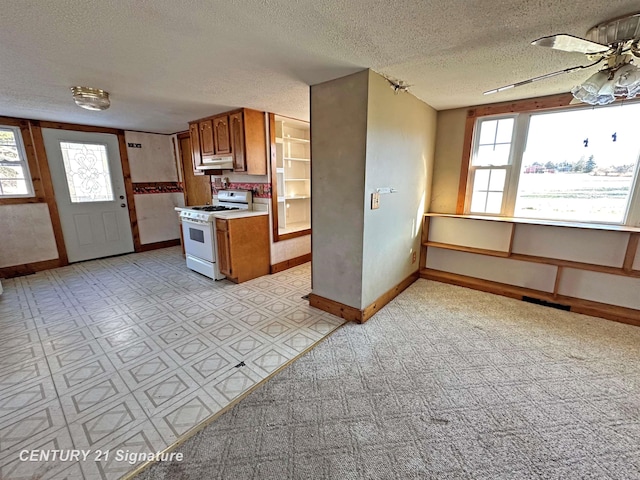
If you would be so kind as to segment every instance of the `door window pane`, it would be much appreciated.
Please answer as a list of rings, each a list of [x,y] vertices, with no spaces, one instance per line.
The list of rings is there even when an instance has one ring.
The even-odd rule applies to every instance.
[[[67,142],[60,142],[64,166],[70,197],[72,203],[112,201],[114,198],[107,154],[106,146],[101,144],[91,144]]]

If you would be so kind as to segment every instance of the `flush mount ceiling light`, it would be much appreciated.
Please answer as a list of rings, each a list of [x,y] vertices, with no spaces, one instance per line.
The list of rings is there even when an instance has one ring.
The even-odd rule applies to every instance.
[[[612,102],[617,98],[633,98],[640,94],[640,69],[632,64],[634,58],[640,58],[640,12],[609,20],[592,28],[586,33],[586,39],[564,34],[559,34],[534,40],[531,45],[553,48],[552,49],[585,54],[592,63],[588,65],[581,65],[543,75],[485,92],[485,94],[491,94],[559,75],[595,66],[603,61],[607,61],[607,67],[590,76],[586,81],[570,90],[576,100],[593,105],[604,105]]]
[[[100,111],[108,109],[110,105],[109,94],[108,92],[98,89],[88,87],[74,86],[71,89],[75,103],[80,107],[94,111]]]

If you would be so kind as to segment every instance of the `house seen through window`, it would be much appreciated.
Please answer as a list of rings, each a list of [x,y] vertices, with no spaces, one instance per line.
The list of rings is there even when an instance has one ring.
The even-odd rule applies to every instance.
[[[4,126],[0,126],[0,198],[25,197],[33,196],[33,188],[19,127]]]
[[[640,103],[595,108],[583,108],[545,113],[532,113],[480,118],[476,123],[472,156],[470,164],[465,214],[486,214],[571,221],[623,224],[637,224],[638,214],[632,207],[640,198],[638,175],[638,158],[640,154],[640,136],[637,130],[637,120],[640,116]]]

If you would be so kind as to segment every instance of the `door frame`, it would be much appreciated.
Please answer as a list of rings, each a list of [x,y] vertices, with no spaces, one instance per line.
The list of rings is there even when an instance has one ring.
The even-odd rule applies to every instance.
[[[142,252],[139,231],[135,206],[133,184],[131,178],[130,168],[125,138],[125,132],[121,129],[57,122],[45,121],[31,122],[39,126],[39,130],[45,128],[64,130],[69,130],[93,133],[104,133],[116,135],[118,142],[118,147],[122,169],[128,211],[134,248],[134,252]],[[64,257],[64,262],[61,261],[62,266],[69,264],[66,253],[66,249],[63,244],[64,252],[58,251],[59,257],[62,261]],[[45,158],[48,165],[43,139],[40,132],[38,140],[41,147],[39,151]],[[56,208],[56,216],[55,223],[61,226],[59,214]]]
[[[115,128],[85,125],[70,123],[0,116],[1,123],[20,126],[25,146],[36,197],[31,198],[3,200],[2,204],[43,203],[48,205],[57,248],[58,258],[45,261],[0,268],[0,277],[9,278],[21,275],[31,274],[40,271],[69,265],[62,233],[62,229],[52,184],[47,157],[40,128],[44,128],[113,134],[117,136],[121,161],[130,222],[135,252],[145,251],[141,246],[134,197],[134,193],[125,139],[124,130]]]

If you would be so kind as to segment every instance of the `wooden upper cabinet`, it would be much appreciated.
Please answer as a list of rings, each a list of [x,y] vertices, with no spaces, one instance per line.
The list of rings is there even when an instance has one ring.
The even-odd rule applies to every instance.
[[[234,160],[234,172],[246,172],[245,144],[243,115],[241,111],[230,115],[229,117],[230,129],[230,137]]]
[[[229,117],[225,115],[226,116],[217,117],[213,119],[213,127],[215,147],[215,155],[226,154],[230,154],[231,152],[230,136],[229,131]]]
[[[207,120],[199,122],[200,145],[201,153],[202,157],[210,157],[215,154],[214,145],[214,141],[212,121],[210,120]]]
[[[190,140],[191,150],[191,154],[193,170],[193,175],[204,175],[204,171],[196,169],[196,167],[201,164],[200,138],[199,133],[199,127],[198,123],[192,123],[189,127]]]
[[[194,160],[194,173],[203,175],[203,171],[195,171],[195,166],[201,164],[203,158],[207,159],[216,156],[232,156],[234,169],[235,172],[253,175],[267,175],[267,145],[265,113],[258,111],[244,108],[199,120],[190,124],[190,130]],[[205,171],[210,174],[214,169]]]
[[[266,125],[266,120],[264,112],[244,108],[241,113],[241,117],[243,125],[244,154],[245,170],[247,174],[256,175],[267,175],[267,148]]]

